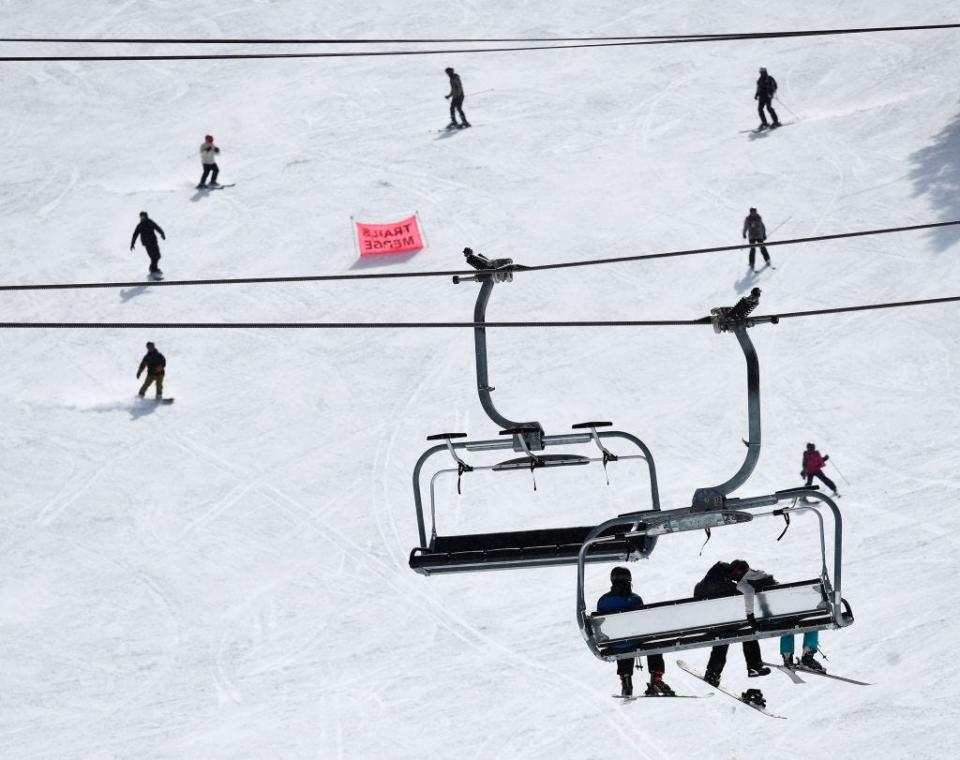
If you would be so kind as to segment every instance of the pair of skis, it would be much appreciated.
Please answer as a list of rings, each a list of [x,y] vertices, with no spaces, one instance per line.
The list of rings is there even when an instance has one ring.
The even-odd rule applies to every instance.
[[[862,686],[869,686],[869,683],[807,668],[801,665],[790,667],[768,663],[763,663],[769,667],[781,671],[795,683],[801,684],[806,682],[799,676],[799,673],[809,674]],[[719,692],[748,706],[766,716],[777,719],[786,719],[786,717],[768,711],[765,705],[750,701],[720,686],[715,686],[704,679],[702,675],[695,671],[683,661],[677,661],[677,666],[692,676],[706,683]],[[637,697],[625,697],[613,695],[617,698],[627,701],[644,698],[644,694]],[[699,695],[674,695],[674,698],[699,698]],[[713,696],[713,692],[711,692],[703,697]]]

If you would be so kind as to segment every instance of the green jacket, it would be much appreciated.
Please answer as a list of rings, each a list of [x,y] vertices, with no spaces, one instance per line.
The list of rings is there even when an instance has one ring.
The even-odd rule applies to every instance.
[[[460,99],[464,97],[464,94],[460,77],[458,74],[454,73],[449,75],[451,87],[450,97],[454,99]]]

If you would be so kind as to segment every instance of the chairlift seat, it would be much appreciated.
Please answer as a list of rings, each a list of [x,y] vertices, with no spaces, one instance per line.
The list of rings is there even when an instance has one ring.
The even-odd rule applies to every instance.
[[[544,454],[533,457],[526,456],[503,461],[492,467],[493,471],[520,470],[528,470],[532,468],[584,465],[589,464],[591,460],[587,456],[572,454]]]
[[[678,651],[682,650],[838,627],[828,592],[820,578],[777,585],[757,594],[755,604],[757,627],[752,629],[746,620],[743,596],[739,594],[711,599],[684,599],[650,604],[639,610],[605,614],[594,613],[589,620],[601,657],[612,659]],[[845,600],[841,600],[843,608],[841,615],[845,626],[853,622],[852,611]]]
[[[434,573],[518,567],[576,564],[581,547],[594,526],[434,537],[430,548],[417,547],[410,554],[410,568],[425,575]],[[639,556],[644,539],[626,538],[622,531],[611,530],[608,534],[611,538],[593,545],[588,553],[587,561],[627,561],[631,555]]]

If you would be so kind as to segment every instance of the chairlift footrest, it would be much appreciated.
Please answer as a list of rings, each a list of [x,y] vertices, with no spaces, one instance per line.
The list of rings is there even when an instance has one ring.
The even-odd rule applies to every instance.
[[[457,432],[455,433],[445,433],[435,434],[427,436],[426,440],[430,441],[437,440],[450,440],[462,438],[466,438],[468,434]]]
[[[612,422],[608,421],[586,421],[588,422],[583,422],[572,425],[572,429],[586,429],[612,426]]]

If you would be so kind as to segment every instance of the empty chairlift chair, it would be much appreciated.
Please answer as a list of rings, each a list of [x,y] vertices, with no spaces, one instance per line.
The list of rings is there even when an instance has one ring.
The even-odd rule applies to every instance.
[[[604,420],[575,424],[571,433],[547,436],[539,422],[517,422],[504,417],[493,405],[488,377],[485,319],[486,305],[495,284],[512,281],[512,273],[520,268],[509,259],[489,260],[466,249],[467,262],[479,270],[477,275],[467,278],[454,277],[455,284],[466,280],[479,282],[481,286],[474,310],[474,336],[478,392],[483,410],[500,429],[500,439],[466,440],[465,433],[445,433],[429,436],[428,440],[437,442],[418,459],[413,472],[413,488],[420,544],[411,551],[410,568],[424,575],[467,571],[574,564],[580,559],[582,543],[594,529],[595,523],[548,529],[448,535],[438,534],[436,486],[440,478],[457,476],[458,480],[467,473],[527,470],[535,480],[537,471],[561,467],[577,467],[600,463],[605,469],[610,463],[641,458],[646,461],[649,475],[652,512],[660,509],[654,460],[647,446],[636,436],[622,431],[603,430],[612,424]],[[618,526],[604,535],[606,542],[592,548],[582,560],[587,562],[636,559],[652,552],[656,538],[626,535],[630,529]],[[450,466],[434,470],[429,483],[429,511],[425,512],[422,481],[427,460],[445,451],[451,456]],[[479,465],[469,463],[463,457],[472,452],[508,451],[516,455],[493,464]],[[625,441],[638,449],[634,454],[614,454],[606,445],[615,438]],[[593,445],[597,454],[570,453],[569,446]],[[545,449],[565,447],[569,450],[546,454]]]

